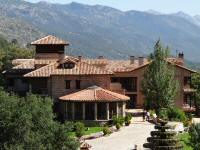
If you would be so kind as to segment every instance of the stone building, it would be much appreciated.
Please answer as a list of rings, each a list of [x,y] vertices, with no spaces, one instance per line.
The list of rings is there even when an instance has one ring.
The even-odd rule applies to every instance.
[[[60,103],[62,107],[60,109],[61,113],[66,117],[67,108],[71,105],[71,101],[65,97],[73,96],[80,92],[84,95],[81,91],[87,90],[90,87],[96,86],[97,89],[93,88],[94,91],[100,88],[103,90],[112,92],[112,94],[118,94],[118,96],[123,98],[118,101],[113,101],[117,104],[112,103],[111,105],[115,105],[116,109],[119,109],[118,103],[123,104],[122,109],[124,114],[125,109],[124,102],[126,102],[126,109],[142,108],[144,103],[144,96],[141,91],[141,83],[145,69],[147,68],[150,63],[146,58],[142,57],[137,58],[131,55],[129,60],[110,60],[100,56],[95,59],[89,59],[81,56],[75,57],[65,55],[65,48],[70,44],[68,42],[50,35],[30,43],[36,47],[36,53],[34,59],[19,59],[13,60],[13,67],[9,70],[4,71],[4,74],[7,81],[7,89],[24,96],[30,90],[32,93],[51,96],[55,101]],[[191,74],[196,72],[184,66],[184,56],[181,52],[176,58],[168,58],[168,62],[175,66],[175,78],[179,81],[180,89],[177,95],[176,105],[186,111],[194,111],[194,100],[191,98],[194,91],[191,87]],[[107,108],[105,113],[107,116],[104,120],[110,119],[108,115],[110,99],[105,99],[98,103],[105,103],[106,108]],[[77,108],[86,109],[84,105],[88,105],[86,103],[79,105],[75,104]],[[82,113],[87,110],[82,110],[81,119],[85,119],[87,115]],[[74,99],[73,103],[81,102],[81,98],[79,99]],[[69,103],[69,105],[62,105],[64,101]],[[99,116],[94,116],[93,119],[97,118]],[[93,108],[97,107],[95,103]],[[116,110],[114,114],[118,114]],[[74,104],[71,106],[74,107]]]

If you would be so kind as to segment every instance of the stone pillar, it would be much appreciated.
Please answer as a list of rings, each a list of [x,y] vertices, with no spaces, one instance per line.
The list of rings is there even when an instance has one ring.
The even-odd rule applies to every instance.
[[[106,105],[107,111],[107,120],[109,120],[109,103],[107,101]]]
[[[119,116],[118,113],[119,115],[118,103],[117,101],[116,103],[116,113],[117,117]]]
[[[74,102],[72,102],[72,120],[76,119],[75,118],[75,111]]]
[[[125,106],[126,108],[126,102],[123,102],[122,110],[123,114],[123,116],[124,118],[126,114],[125,113],[125,108],[126,110]]]
[[[82,114],[83,112],[82,116],[83,114],[82,119],[85,120],[85,103],[82,103],[83,110]]]
[[[97,104],[96,102],[94,108],[95,106],[95,120],[97,120]]]
[[[32,86],[29,82],[29,92],[32,93]]]
[[[67,102],[65,102],[65,111],[64,109],[65,116],[64,116],[66,120],[68,118],[67,113]]]

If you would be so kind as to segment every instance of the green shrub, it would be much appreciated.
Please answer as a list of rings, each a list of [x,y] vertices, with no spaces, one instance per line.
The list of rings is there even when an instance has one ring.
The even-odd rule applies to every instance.
[[[116,117],[118,116],[113,116],[112,121],[113,119],[113,123],[115,126],[118,122],[122,127],[124,123],[124,118],[125,117],[121,116]]]
[[[120,123],[117,123],[116,125],[116,129],[119,130],[121,127]]]
[[[158,115],[159,117],[160,118],[164,120],[168,120],[168,110],[166,109],[161,109],[161,110]]]
[[[189,134],[191,138],[190,137],[190,142],[192,146],[194,149],[195,150],[200,150],[200,123],[196,124],[194,124],[190,127],[189,132]]]
[[[150,115],[152,118],[153,114],[156,114],[155,110],[149,110]]]
[[[103,132],[104,135],[108,135],[112,133],[111,132],[109,128],[110,127],[105,126],[107,127],[104,127]]]
[[[124,119],[125,121],[125,125],[128,126],[129,126],[131,122],[132,116],[133,115],[130,114],[126,115]]]
[[[75,133],[77,137],[82,137],[84,135],[85,129],[85,125],[84,124],[80,122],[76,122],[74,126],[75,130]]]
[[[171,107],[173,108],[170,108],[167,110],[168,118],[170,121],[178,121],[185,122],[186,120],[187,119],[185,114],[184,111],[183,111],[179,108],[175,107]]]

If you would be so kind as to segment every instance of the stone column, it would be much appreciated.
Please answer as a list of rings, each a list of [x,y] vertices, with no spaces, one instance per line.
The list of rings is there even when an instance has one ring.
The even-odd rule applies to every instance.
[[[68,118],[67,113],[67,102],[65,102],[65,111],[64,109],[65,115],[65,119],[67,119]]]
[[[32,93],[32,86],[29,82],[29,92]]]
[[[119,115],[118,103],[117,101],[116,103],[116,113],[117,117],[119,116],[118,113]]]
[[[76,119],[75,118],[75,111],[74,102],[72,102],[72,120]]]
[[[106,105],[107,111],[107,120],[109,120],[109,103],[107,101]]]
[[[83,110],[82,114],[83,112],[82,116],[83,114],[82,119],[85,120],[85,103],[82,103]]]
[[[96,102],[94,108],[95,106],[95,120],[97,120],[97,104]]]
[[[126,110],[125,106],[126,108],[126,102],[123,102],[122,110],[123,112],[123,116],[124,118],[126,114],[125,113],[125,108]]]

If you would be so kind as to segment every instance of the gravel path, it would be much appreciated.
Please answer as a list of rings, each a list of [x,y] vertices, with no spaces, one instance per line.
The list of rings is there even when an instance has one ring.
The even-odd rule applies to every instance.
[[[91,150],[132,150],[135,144],[138,145],[138,150],[144,149],[142,148],[142,144],[146,142],[146,138],[150,136],[150,131],[154,130],[154,125],[151,124],[146,122],[142,122],[140,123],[136,123],[129,125],[131,126],[121,128],[120,131],[114,133],[109,136],[99,138],[91,140],[87,140],[86,142],[92,146]]]

